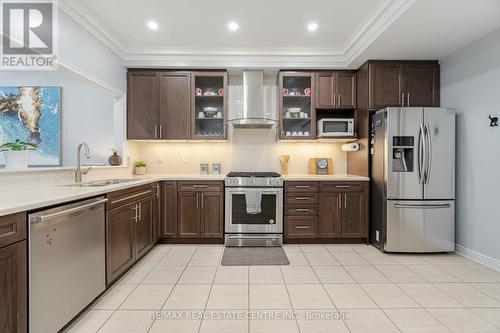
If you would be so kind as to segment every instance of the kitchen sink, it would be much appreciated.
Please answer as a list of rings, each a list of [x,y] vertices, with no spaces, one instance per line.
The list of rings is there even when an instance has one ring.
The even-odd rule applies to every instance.
[[[133,179],[108,179],[106,180],[102,180],[90,182],[72,184],[68,186],[85,187],[99,187],[124,183],[129,182],[135,180]]]

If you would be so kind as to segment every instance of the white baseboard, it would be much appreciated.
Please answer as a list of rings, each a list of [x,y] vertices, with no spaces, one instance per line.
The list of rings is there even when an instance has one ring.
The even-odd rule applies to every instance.
[[[458,244],[456,244],[456,253],[457,253],[463,256],[479,263],[497,271],[500,272],[500,260],[495,259],[483,254],[478,252],[462,246]]]

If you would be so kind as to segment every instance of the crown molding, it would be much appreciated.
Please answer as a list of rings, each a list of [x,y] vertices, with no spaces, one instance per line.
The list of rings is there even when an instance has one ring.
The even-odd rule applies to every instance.
[[[144,47],[128,47],[121,37],[108,26],[94,17],[89,17],[90,11],[80,1],[70,4],[65,0],[60,0],[60,7],[72,18],[124,60],[126,67],[184,67],[197,68],[204,67],[208,68],[235,67],[290,68],[309,68],[313,69],[332,68],[351,68],[358,57],[393,23],[414,4],[417,0],[382,0],[379,5],[355,30],[348,39],[341,50],[329,49],[205,49],[160,48],[154,49]]]
[[[70,3],[65,0],[59,0],[59,8],[64,11],[67,15],[85,29],[107,47],[120,58],[124,59],[125,55],[125,43],[120,36],[102,23],[98,23],[95,18],[89,18],[91,12],[80,2],[76,2]]]
[[[348,65],[351,65],[361,54],[364,51],[388,28],[403,14],[417,1],[415,0],[386,0],[364,23],[360,25],[358,29],[354,32],[349,43],[346,46],[343,53],[347,60]]]

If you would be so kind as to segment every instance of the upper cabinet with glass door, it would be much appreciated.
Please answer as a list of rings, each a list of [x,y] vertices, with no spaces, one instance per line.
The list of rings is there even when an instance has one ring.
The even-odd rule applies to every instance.
[[[192,115],[191,138],[194,139],[209,140],[213,139],[218,140],[226,138],[226,125],[227,113],[225,89],[227,85],[227,72],[194,72],[192,75],[192,84],[193,90]]]
[[[280,139],[287,140],[315,139],[316,135],[314,99],[313,100],[314,86],[314,73],[284,72],[280,72],[279,78],[280,80]]]

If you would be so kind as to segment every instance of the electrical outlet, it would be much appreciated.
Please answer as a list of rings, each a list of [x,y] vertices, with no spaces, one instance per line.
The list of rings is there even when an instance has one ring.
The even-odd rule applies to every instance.
[[[183,163],[187,163],[188,161],[188,154],[186,153],[185,152],[182,156],[182,161]]]

